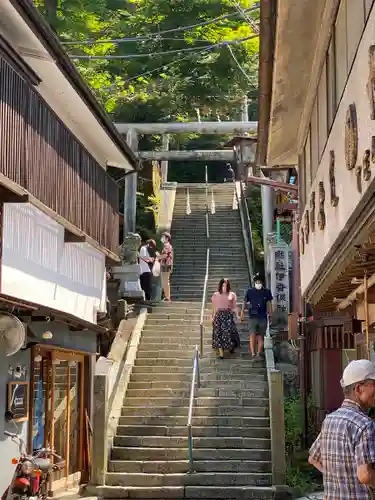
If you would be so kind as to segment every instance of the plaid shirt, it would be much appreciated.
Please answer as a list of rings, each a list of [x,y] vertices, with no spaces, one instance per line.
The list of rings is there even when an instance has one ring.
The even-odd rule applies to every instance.
[[[325,498],[327,500],[366,500],[375,498],[372,489],[360,483],[357,476],[357,465],[375,464],[375,424],[360,408],[356,403],[346,399],[340,408],[326,417],[322,425],[320,434],[310,449],[310,456],[322,464]]]

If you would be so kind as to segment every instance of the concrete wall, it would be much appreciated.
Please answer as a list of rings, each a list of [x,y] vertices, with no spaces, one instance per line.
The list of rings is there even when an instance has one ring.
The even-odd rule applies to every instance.
[[[369,181],[362,180],[362,193],[358,193],[355,169],[351,170],[346,169],[345,152],[345,130],[346,114],[350,104],[355,103],[357,109],[358,125],[358,157],[357,164],[361,165],[363,156],[366,149],[371,149],[371,140],[374,133],[375,122],[370,119],[370,107],[366,88],[369,74],[369,48],[374,42],[375,18],[375,9],[373,9],[362,37],[354,63],[324,151],[318,169],[317,174],[308,195],[305,209],[309,210],[311,194],[314,190],[316,194],[316,207],[315,211],[316,225],[315,233],[310,233],[309,241],[305,248],[305,253],[300,257],[301,279],[301,290],[303,294],[323,261],[323,260],[343,229],[346,223],[367,190],[375,191],[375,179],[373,164],[371,165],[372,173]],[[332,207],[330,203],[330,191],[329,168],[331,150],[335,151],[335,166],[336,194],[339,198],[338,206]],[[317,218],[319,207],[319,191],[318,186],[320,181],[324,181],[325,193],[325,204],[326,226],[324,230],[320,230],[317,226]],[[304,221],[304,214],[300,219]]]
[[[48,345],[90,353],[95,354],[97,346],[96,343],[96,333],[90,330],[80,331],[71,331],[62,323],[53,322],[49,323],[45,322],[33,322],[28,326],[32,333],[36,338],[29,337],[29,341],[35,341],[40,344]],[[41,335],[47,330],[51,332],[53,335],[52,339],[48,340],[42,340]]]
[[[66,312],[95,324],[97,311],[105,310],[105,256],[86,243],[64,243],[64,228],[37,209],[28,204],[4,204],[3,246],[1,273],[1,293]]]
[[[18,447],[8,438],[4,436],[4,430],[15,433],[19,433],[13,424],[5,423],[4,416],[6,410],[7,400],[7,383],[13,379],[8,376],[8,369],[10,365],[14,367],[18,364],[28,367],[27,380],[31,380],[29,371],[30,365],[30,350],[19,352],[15,355],[7,358],[0,347],[0,450],[1,462],[0,485],[0,497],[10,483],[14,471],[14,467],[11,462],[11,458],[18,458]],[[28,421],[21,423],[17,423],[23,439],[27,440],[27,433]]]

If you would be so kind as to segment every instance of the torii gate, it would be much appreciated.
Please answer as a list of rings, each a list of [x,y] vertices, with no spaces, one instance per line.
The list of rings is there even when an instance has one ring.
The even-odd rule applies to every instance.
[[[167,179],[168,161],[173,159],[182,160],[186,159],[200,161],[217,160],[234,161],[234,153],[230,150],[204,151],[169,151],[169,138],[168,134],[193,132],[201,134],[235,134],[239,135],[252,134],[256,133],[258,126],[258,122],[247,120],[247,100],[245,99],[244,104],[243,121],[203,122],[145,123],[114,123],[120,133],[126,134],[126,139],[128,144],[131,148],[140,158],[155,159],[162,161],[161,168],[161,176],[164,183]],[[135,231],[136,199],[137,179],[136,172],[132,175],[126,175],[124,179],[125,184],[124,189],[125,193],[124,220],[124,234]],[[161,134],[163,137],[163,152],[138,152],[138,141],[139,134]]]

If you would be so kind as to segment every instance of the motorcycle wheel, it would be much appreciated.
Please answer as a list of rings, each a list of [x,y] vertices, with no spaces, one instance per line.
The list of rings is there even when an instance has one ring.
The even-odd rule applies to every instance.
[[[38,500],[47,500],[48,498],[48,478],[42,477],[37,496]]]

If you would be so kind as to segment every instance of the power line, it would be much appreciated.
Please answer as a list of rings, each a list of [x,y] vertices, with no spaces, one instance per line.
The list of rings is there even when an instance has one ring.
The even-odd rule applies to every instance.
[[[163,56],[161,55],[179,54],[183,52],[195,52],[201,50],[201,48],[192,47],[190,48],[185,48],[167,51],[150,53],[145,53],[122,55],[108,55],[104,56],[88,55],[70,55],[71,60],[120,60],[137,59],[142,57]],[[235,40],[226,41],[215,44],[207,45],[203,50],[210,50],[217,47],[223,46],[227,46],[239,43],[255,38],[259,36],[258,34]]]
[[[242,8],[240,4],[235,1],[237,0],[229,0],[229,1],[233,7],[234,6],[238,12],[243,18],[250,26],[253,29],[254,33],[260,34],[260,30],[259,28],[256,24],[248,15],[246,11]]]
[[[145,41],[149,40],[154,37],[157,38],[165,34],[183,31],[188,31],[203,26],[205,26],[216,23],[218,21],[232,17],[235,17],[243,13],[239,12],[234,12],[206,21],[197,24],[166,30],[161,31],[157,33],[150,33],[149,35],[145,35],[133,37],[127,37],[123,38],[102,40],[66,41],[61,41],[61,45],[91,45],[96,44],[117,43],[128,42]],[[259,5],[245,10],[247,12],[255,11],[259,9]]]
[[[231,47],[228,45],[227,47],[232,57],[243,74],[247,79],[251,85],[255,88],[256,88],[254,84],[249,76],[245,71],[235,56],[233,52]]]
[[[169,67],[182,61],[187,59],[193,55],[197,55],[198,53],[202,53],[207,51],[206,48],[202,48],[197,50],[197,52],[188,54],[188,55],[182,58],[180,58],[176,60],[153,69],[139,74],[125,80],[125,83],[148,75],[154,73],[155,71],[164,70],[168,67]]]

